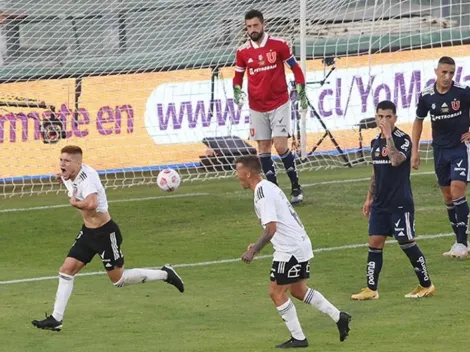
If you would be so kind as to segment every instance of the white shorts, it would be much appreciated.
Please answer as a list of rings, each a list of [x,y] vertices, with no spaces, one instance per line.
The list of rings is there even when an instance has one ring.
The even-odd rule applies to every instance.
[[[271,111],[265,112],[260,112],[250,109],[250,139],[255,141],[264,140],[270,140],[274,137],[290,137],[290,124],[291,116],[290,101],[287,101],[286,103]]]

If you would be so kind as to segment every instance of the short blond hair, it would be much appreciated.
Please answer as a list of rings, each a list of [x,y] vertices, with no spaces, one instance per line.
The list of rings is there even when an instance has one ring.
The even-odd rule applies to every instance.
[[[73,145],[69,145],[67,146],[66,146],[61,149],[61,153],[65,153],[73,155],[83,155],[83,151],[82,150],[79,146]]]
[[[241,156],[236,159],[235,164],[240,164],[252,171],[258,174],[261,174],[262,167],[258,156],[256,155],[243,155],[245,156]]]

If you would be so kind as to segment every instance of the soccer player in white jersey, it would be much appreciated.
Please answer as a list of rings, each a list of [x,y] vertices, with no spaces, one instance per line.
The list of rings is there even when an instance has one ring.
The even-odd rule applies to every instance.
[[[297,214],[281,189],[273,183],[262,179],[261,175],[262,169],[258,156],[253,155],[239,157],[236,161],[236,172],[242,187],[253,191],[255,211],[264,229],[263,233],[256,242],[249,245],[241,260],[249,264],[253,259],[270,241],[274,246],[274,255],[270,278],[270,296],[291,334],[291,339],[277,346],[279,348],[308,347],[308,342],[303,332],[298,319],[295,306],[288,296],[287,291],[289,290],[292,296],[316,308],[322,312],[329,315],[336,323],[339,331],[340,341],[344,341],[348,335],[351,316],[347,313],[340,311],[334,306],[319,292],[308,287],[306,281],[309,277],[310,267],[309,261],[313,256],[311,242]]]
[[[124,257],[120,247],[122,242],[121,232],[117,224],[112,220],[108,210],[108,204],[105,191],[98,174],[93,168],[82,163],[82,150],[79,146],[68,145],[61,150],[60,161],[61,172],[57,176],[62,182],[71,183],[73,190],[69,195],[71,205],[79,210],[83,219],[83,225],[63,264],[59,270],[59,281],[53,313],[42,320],[33,320],[32,324],[38,328],[56,331],[61,331],[64,313],[73,289],[74,277],[98,253],[110,279],[115,287],[119,287],[159,280],[164,281],[175,286],[180,292],[184,292],[184,285],[182,280],[171,266],[165,265],[160,270],[140,269],[139,268],[124,270]]]

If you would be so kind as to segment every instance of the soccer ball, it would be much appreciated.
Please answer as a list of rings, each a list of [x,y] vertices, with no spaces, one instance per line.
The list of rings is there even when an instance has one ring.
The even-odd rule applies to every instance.
[[[177,171],[173,169],[168,168],[163,170],[158,174],[157,180],[157,184],[159,188],[163,191],[168,192],[174,191],[179,187],[181,182],[181,178]]]

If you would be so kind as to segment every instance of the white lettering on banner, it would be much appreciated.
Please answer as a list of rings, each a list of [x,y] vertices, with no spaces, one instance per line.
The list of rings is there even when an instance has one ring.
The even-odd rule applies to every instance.
[[[329,83],[319,88],[310,85],[306,91],[314,107],[330,130],[350,129],[362,119],[375,116],[375,105],[383,99],[392,100],[397,106],[399,119],[399,123],[414,121],[416,105],[420,91],[434,83],[434,71],[436,60],[430,60],[345,69],[336,69],[329,77]],[[149,134],[157,144],[173,144],[189,142],[201,142],[204,137],[213,137],[231,134],[244,138],[249,138],[249,112],[247,103],[239,108],[233,101],[232,77],[222,80],[216,80],[211,101],[211,80],[169,83],[158,85],[147,100],[145,115],[145,125]],[[464,63],[469,61],[470,57],[455,57],[457,65],[454,80],[462,84],[470,83],[470,69],[464,67]],[[311,112],[307,121],[307,132],[322,131],[322,127]],[[324,71],[307,71],[306,81],[318,81],[324,79]],[[247,92],[247,84],[245,80],[243,88]],[[293,75],[289,74],[287,79],[292,81]],[[449,114],[444,118],[452,118],[454,114]],[[271,68],[267,65],[263,70]],[[296,115],[292,113],[292,118]]]

